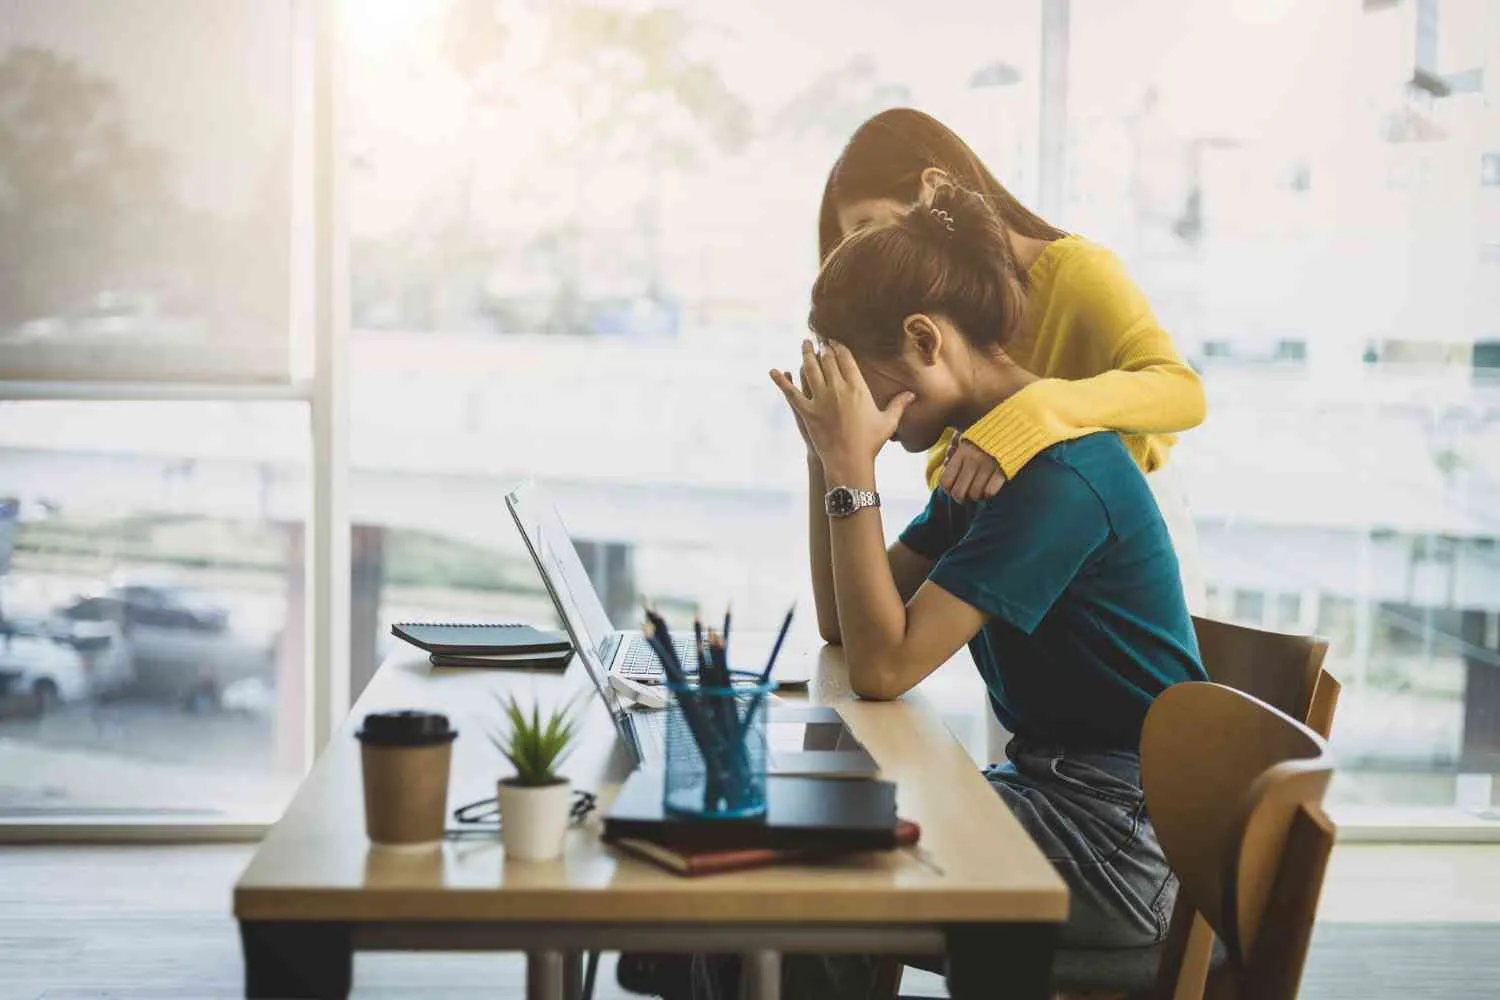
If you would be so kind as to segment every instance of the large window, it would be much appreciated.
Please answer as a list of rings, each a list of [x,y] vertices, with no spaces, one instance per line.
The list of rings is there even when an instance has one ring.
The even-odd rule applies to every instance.
[[[306,761],[303,543],[306,512],[307,418],[302,403],[9,403],[0,407],[0,617],[0,817],[147,815],[263,818],[279,810]]]
[[[305,657],[302,553],[312,547],[311,607],[349,580],[351,687],[356,695],[389,645],[393,619],[511,615],[549,625],[553,615],[503,508],[504,490],[532,475],[555,497],[616,623],[629,625],[643,596],[677,613],[733,606],[740,629],[771,629],[794,598],[810,635],[801,441],[764,371],[794,364],[815,266],[816,214],[825,173],[854,126],[883,107],[914,105],[952,125],[1021,199],[1058,224],[1118,251],[1205,382],[1210,416],[1173,451],[1199,527],[1214,616],[1331,638],[1330,666],[1346,685],[1335,734],[1345,821],[1493,823],[1500,761],[1500,366],[1500,111],[1500,10],[1486,1],[937,0],[927,4],[592,0],[117,0],[0,1],[0,398],[55,398],[0,406],[0,613],[9,655],[89,679],[81,700],[28,665],[0,678],[0,750],[47,764],[0,770],[0,810],[44,808],[49,795],[80,808],[214,806],[211,782],[151,783],[150,766],[261,776],[274,799],[278,762],[306,753],[307,690],[332,703],[340,643]],[[345,115],[330,132],[309,126],[316,100],[312,13],[339,5]],[[972,674],[948,670],[928,686],[975,755],[985,754],[983,702]],[[924,502],[919,457],[888,453],[879,468],[889,535]],[[303,238],[309,219],[348,239],[350,340],[334,338],[336,246]],[[198,669],[163,681],[138,633],[186,655]],[[348,549],[306,542],[345,508],[352,523]],[[310,372],[298,326],[317,325],[330,366]],[[338,437],[347,374],[350,439]],[[347,462],[349,494],[331,503]]]
[[[1495,497],[1500,486],[1500,400],[1482,345],[1500,333],[1500,268],[1484,249],[1500,238],[1500,201],[1486,184],[1483,155],[1500,136],[1495,73],[1500,72],[1500,14],[1492,4],[1447,0],[1425,4],[1247,2],[1193,4],[1165,2],[1074,4],[1070,38],[1068,190],[1060,221],[1119,250],[1207,385],[1210,416],[1176,448],[1200,532],[1213,615],[1265,628],[1321,633],[1332,641],[1328,667],[1346,684],[1333,739],[1343,764],[1334,793],[1347,823],[1478,822],[1495,818],[1493,777],[1500,769],[1500,561]],[[1418,7],[1436,15],[1419,40]],[[1148,62],[1123,56],[1147,49],[1162,54]]]
[[[794,430],[761,373],[794,357],[814,268],[814,222],[824,174],[855,124],[886,105],[917,105],[954,126],[1026,203],[1120,253],[1207,384],[1211,416],[1176,451],[1202,537],[1213,614],[1266,627],[1331,635],[1330,666],[1347,684],[1336,740],[1346,766],[1337,793],[1350,819],[1398,819],[1417,806],[1472,820],[1486,812],[1500,721],[1495,633],[1500,597],[1493,505],[1500,426],[1482,345],[1500,334],[1500,272],[1484,249],[1500,242],[1500,211],[1485,167],[1498,139],[1493,83],[1500,61],[1492,5],[1442,0],[1433,59],[1455,79],[1444,96],[1416,85],[1416,4],[1189,3],[1185,0],[1052,4],[995,5],[951,0],[911,16],[871,4],[512,4],[391,5],[351,24],[354,453],[356,510],[368,506],[367,541],[386,561],[357,564],[355,637],[381,627],[413,578],[415,545],[427,546],[430,584],[465,588],[436,552],[481,552],[490,569],[483,605],[499,613],[546,617],[501,511],[503,487],[529,473],[551,485],[615,617],[626,625],[640,597],[706,609],[732,599],[745,620],[767,627],[804,582],[802,469]],[[923,499],[917,462],[891,454],[881,474],[891,532]],[[403,511],[381,501],[411,471],[430,484]]]

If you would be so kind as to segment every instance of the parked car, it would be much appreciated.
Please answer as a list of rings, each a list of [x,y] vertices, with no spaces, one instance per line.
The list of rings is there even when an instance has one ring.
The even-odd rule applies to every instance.
[[[207,632],[222,632],[228,626],[229,612],[225,607],[202,594],[184,586],[170,583],[129,582],[115,585],[96,595],[80,598],[65,614],[73,620],[116,621],[129,630],[138,626]]]
[[[269,682],[273,676],[278,637],[235,630],[227,607],[197,589],[170,582],[129,580],[109,587],[95,594],[81,596],[59,610],[59,617],[72,622],[110,622],[119,629],[131,656],[135,691],[148,697],[178,702],[194,712],[218,708],[223,691],[235,682],[252,676]]]
[[[132,678],[130,655],[117,628],[111,623],[61,623],[42,619],[0,620],[0,674],[4,696],[31,696],[38,710],[47,711],[62,703],[108,694],[126,687]]]
[[[0,671],[6,674],[10,694],[33,696],[39,710],[47,711],[64,701],[85,699],[90,691],[88,673],[79,651],[48,636],[21,633],[0,627]]]
[[[22,323],[12,331],[13,338],[23,340],[54,340],[74,337],[94,340],[148,336],[154,341],[174,340],[185,341],[201,338],[203,330],[203,319],[175,313],[167,300],[154,292],[138,290],[105,290],[56,315],[34,318]]]

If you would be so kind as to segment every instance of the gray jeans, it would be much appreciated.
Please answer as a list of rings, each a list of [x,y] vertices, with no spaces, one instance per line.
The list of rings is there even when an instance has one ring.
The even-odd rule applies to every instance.
[[[1124,751],[1067,751],[1014,738],[1006,748],[1007,761],[987,768],[985,776],[1066,883],[1069,891],[1069,916],[1059,938],[1060,946],[1106,948],[1143,947],[1165,940],[1178,885],[1168,865],[1145,808],[1138,754]]]

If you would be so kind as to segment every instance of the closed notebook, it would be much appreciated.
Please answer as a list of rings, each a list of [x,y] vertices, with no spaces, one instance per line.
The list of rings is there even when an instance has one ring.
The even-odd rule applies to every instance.
[[[540,653],[558,653],[572,648],[566,635],[560,632],[539,630],[523,623],[438,623],[401,622],[391,625],[393,635],[425,651],[446,656],[465,655]]]
[[[519,653],[453,655],[434,653],[429,656],[431,664],[438,667],[549,670],[564,670],[572,658],[574,652],[569,648],[559,652]]]
[[[894,783],[882,780],[769,776],[766,787],[767,811],[763,819],[706,821],[667,815],[663,808],[663,776],[660,770],[642,768],[629,775],[604,820],[603,838],[642,840],[678,849],[766,848],[835,851],[892,848],[898,841]]]
[[[716,849],[674,848],[634,838],[620,838],[610,842],[627,852],[681,875],[691,877],[729,872],[787,863],[814,862],[844,855],[851,852],[816,849],[740,848]],[[895,847],[905,847],[915,845],[920,837],[920,827],[912,821],[900,819],[897,826]]]

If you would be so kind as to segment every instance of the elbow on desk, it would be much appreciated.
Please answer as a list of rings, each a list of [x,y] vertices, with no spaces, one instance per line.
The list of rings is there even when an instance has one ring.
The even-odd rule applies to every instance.
[[[855,671],[851,670],[850,675],[851,688],[854,694],[863,700],[878,701],[888,701],[898,699],[910,689],[910,685],[903,684],[893,681],[888,674],[879,670],[865,670]]]

